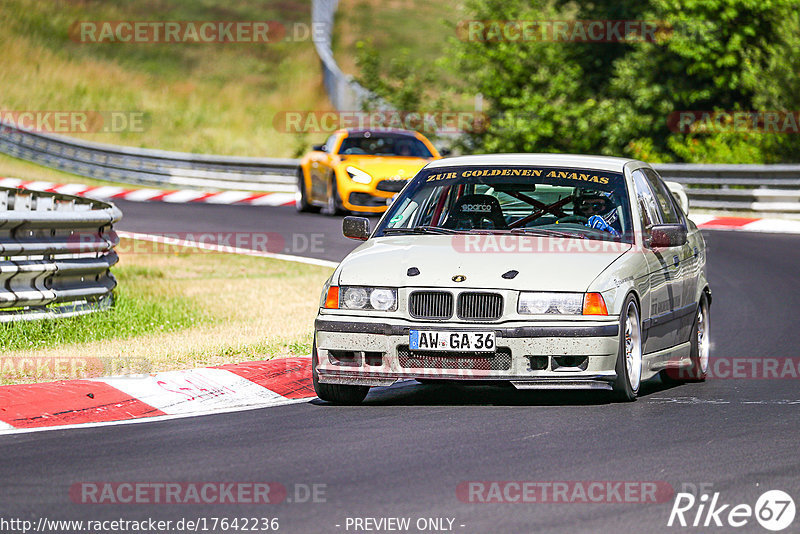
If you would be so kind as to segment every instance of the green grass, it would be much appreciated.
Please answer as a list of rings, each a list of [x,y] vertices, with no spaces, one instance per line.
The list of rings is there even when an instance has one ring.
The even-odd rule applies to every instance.
[[[160,299],[134,294],[120,287],[115,293],[115,305],[107,311],[94,313],[82,316],[49,320],[10,323],[0,326],[0,345],[7,351],[55,347],[67,344],[85,343],[110,339],[126,339],[150,333],[169,332],[192,326],[206,320],[189,302],[179,298],[166,298]]]
[[[169,21],[240,20],[276,20],[289,27],[295,22],[310,23],[310,0],[292,0],[271,4],[253,0],[224,4],[210,0],[150,0],[112,3],[98,0],[53,3],[36,0],[3,0],[3,30],[0,34],[0,110],[109,110],[143,112],[147,118],[144,132],[97,133],[80,135],[86,140],[190,152],[258,156],[290,156],[297,151],[295,136],[274,130],[271,119],[278,111],[326,109],[329,105],[322,86],[318,60],[311,41],[246,44],[204,44],[78,43],[70,39],[69,28],[75,21],[165,20]]]

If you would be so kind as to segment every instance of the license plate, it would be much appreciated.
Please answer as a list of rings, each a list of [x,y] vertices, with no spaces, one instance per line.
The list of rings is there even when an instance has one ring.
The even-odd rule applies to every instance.
[[[409,341],[410,350],[429,350],[453,352],[495,352],[495,332],[470,332],[444,331],[410,330]]]

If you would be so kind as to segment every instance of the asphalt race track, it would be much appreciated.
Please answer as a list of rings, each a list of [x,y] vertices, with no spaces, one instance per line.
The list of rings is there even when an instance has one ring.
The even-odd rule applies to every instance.
[[[31,519],[171,519],[209,517],[278,517],[282,533],[348,532],[346,518],[388,517],[450,518],[457,533],[592,532],[678,532],[684,529],[666,526],[673,502],[608,504],[564,503],[489,504],[462,502],[455,491],[461,481],[666,481],[678,492],[685,484],[713,486],[723,503],[752,505],[765,490],[780,488],[796,498],[800,493],[800,391],[798,379],[710,379],[705,383],[667,388],[657,381],[647,385],[637,403],[612,404],[600,393],[523,392],[502,388],[404,384],[372,391],[362,407],[336,407],[317,401],[274,408],[150,423],[0,436],[0,477],[5,481],[0,499],[0,515]],[[796,357],[800,345],[798,273],[800,237],[737,232],[707,232],[712,290],[712,360],[722,358]],[[119,229],[140,232],[266,232],[320,234],[325,245],[307,254],[319,258],[340,260],[356,243],[340,237],[340,219],[316,215],[299,216],[290,208],[118,203],[125,215]],[[289,489],[288,501],[272,505],[89,505],[70,502],[69,486],[82,481],[138,482],[278,481]],[[296,502],[295,485],[325,484],[320,502]],[[738,532],[766,532],[753,519]],[[730,528],[711,527],[692,531],[729,532]]]
[[[123,220],[114,228],[141,233],[196,236],[206,234],[207,240],[224,238],[231,233],[241,234],[246,243],[249,235],[262,233],[270,235],[277,234],[281,237],[280,242],[284,245],[281,250],[274,250],[267,244],[268,251],[335,261],[343,259],[358,243],[343,236],[341,230],[341,217],[333,217],[317,214],[297,213],[294,207],[265,207],[252,206],[145,203],[126,201],[114,201],[123,212]],[[373,226],[379,218],[373,218]]]

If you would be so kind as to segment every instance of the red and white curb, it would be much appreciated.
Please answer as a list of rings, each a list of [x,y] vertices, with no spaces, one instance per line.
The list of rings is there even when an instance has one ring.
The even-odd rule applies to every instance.
[[[0,434],[60,428],[77,428],[113,424],[152,421],[277,406],[307,401],[316,396],[311,381],[311,359],[307,357],[294,357],[161,373],[135,376],[96,378],[34,384],[0,386]]]
[[[732,217],[698,214],[694,214],[689,217],[700,229],[717,230],[732,230],[752,232],[779,233],[800,234],[800,221],[796,220],[760,218]]]
[[[238,204],[262,206],[278,206],[293,205],[295,201],[295,193],[256,193],[244,191],[229,191],[209,192],[198,190],[127,189],[115,186],[88,186],[84,184],[61,184],[42,181],[26,181],[15,178],[0,178],[0,187],[16,187],[26,189],[80,196],[101,200],[122,200],[146,202],[227,204]]]

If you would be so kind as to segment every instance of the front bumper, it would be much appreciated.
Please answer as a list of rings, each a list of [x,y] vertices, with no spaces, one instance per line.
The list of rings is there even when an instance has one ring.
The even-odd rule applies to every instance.
[[[348,176],[341,176],[339,183],[339,188],[342,205],[346,210],[368,213],[383,213],[388,207],[388,201],[401,190],[408,180],[398,180],[386,178],[374,178],[371,184],[361,184],[350,180]]]
[[[402,320],[370,320],[345,316],[323,315],[315,323],[317,370],[320,382],[374,386],[389,385],[399,380],[414,379],[470,381],[506,381],[521,389],[609,389],[616,378],[615,368],[619,344],[619,326],[617,322],[507,323],[496,325],[468,323],[418,323]],[[408,350],[410,329],[453,331],[495,331],[497,352],[485,354],[437,352],[433,351],[415,352]]]

